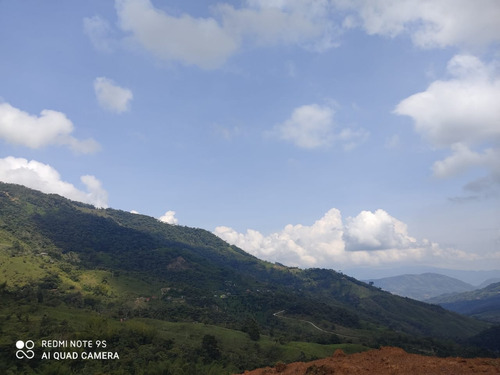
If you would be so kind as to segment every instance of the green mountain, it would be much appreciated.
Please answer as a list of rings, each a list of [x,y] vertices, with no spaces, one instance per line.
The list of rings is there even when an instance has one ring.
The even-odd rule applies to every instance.
[[[189,374],[226,374],[285,361],[307,360],[329,355],[338,347],[348,352],[384,345],[396,345],[412,352],[448,355],[474,355],[477,349],[466,349],[468,339],[488,328],[489,324],[448,311],[440,307],[393,295],[340,273],[324,269],[298,269],[262,261],[223,241],[206,230],[165,224],[151,217],[110,209],[99,209],[54,195],[49,195],[17,185],[0,183],[0,374],[32,373]],[[101,352],[103,341],[108,351],[120,359],[83,359],[85,348],[52,347],[43,345],[54,340],[91,340],[95,346],[90,351]],[[18,360],[19,340],[35,344],[34,359]],[[78,357],[59,361],[45,358],[58,352]]]
[[[445,294],[465,292],[476,289],[474,286],[457,279],[443,275],[434,273],[425,273],[421,274],[408,274],[384,278],[369,280],[374,285],[394,294],[401,296],[407,297],[422,301]]]
[[[430,303],[437,304],[449,310],[481,319],[500,324],[500,282],[490,284],[484,288],[468,292],[454,294],[436,297],[429,300]]]
[[[495,283],[499,283],[500,282],[500,278],[496,277],[494,278],[490,278],[481,283],[476,289],[481,289],[486,287],[490,285]]]

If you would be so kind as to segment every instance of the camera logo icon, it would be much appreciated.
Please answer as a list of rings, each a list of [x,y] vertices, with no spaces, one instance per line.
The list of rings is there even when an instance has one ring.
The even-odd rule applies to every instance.
[[[35,354],[33,350],[32,350],[36,344],[31,340],[24,341],[20,340],[19,339],[16,343],[16,348],[18,349],[16,352],[16,357],[19,359],[30,359],[34,358]]]

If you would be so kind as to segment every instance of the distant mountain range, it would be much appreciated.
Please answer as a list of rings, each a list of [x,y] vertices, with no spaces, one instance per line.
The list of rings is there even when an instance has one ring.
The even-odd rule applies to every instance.
[[[372,280],[368,280],[369,283],[394,294],[430,303],[439,305],[449,310],[481,319],[497,323],[500,323],[500,278],[492,278],[485,281],[477,287],[457,279],[442,275],[433,273],[418,274],[420,275],[409,274]]]
[[[426,273],[422,274],[408,274],[372,280],[367,281],[382,289],[397,295],[411,298],[422,301],[445,294],[467,292],[477,288],[472,285],[464,282],[458,279],[435,273]]]
[[[486,280],[477,287],[477,289],[481,289],[487,287],[492,284],[500,282],[500,277],[495,277],[497,278],[491,278]]]
[[[500,323],[500,282],[490,284],[483,288],[471,291],[436,297],[428,300],[429,303],[437,304],[449,310],[474,317],[480,319],[487,320],[496,323]]]
[[[457,279],[477,287],[487,286],[482,284],[491,279],[500,281],[500,269],[482,270],[469,270],[451,269],[423,266],[403,266],[405,267],[393,268],[374,268],[357,268],[343,269],[343,272],[360,280],[373,280],[390,277],[410,274],[413,275],[418,275],[426,273],[431,273],[443,275]]]
[[[306,360],[328,355],[337,347],[352,352],[382,345],[399,346],[410,352],[446,355],[472,355],[492,352],[478,340],[491,324],[451,312],[437,306],[394,295],[341,273],[326,269],[298,269],[263,261],[225,242],[206,230],[166,224],[154,218],[113,209],[99,209],[52,194],[46,194],[18,185],[0,183],[0,373],[127,373],[148,374],[173,373],[227,374],[284,361]],[[18,361],[12,354],[17,340],[58,340],[75,338],[107,341],[110,349],[120,354],[120,361]],[[471,342],[480,342],[470,351]]]

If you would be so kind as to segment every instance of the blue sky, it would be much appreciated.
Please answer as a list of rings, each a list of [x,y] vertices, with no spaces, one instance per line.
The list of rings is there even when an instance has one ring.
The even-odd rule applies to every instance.
[[[301,267],[326,267],[336,269],[402,267],[412,265],[470,269],[500,268],[500,3],[495,0],[429,0],[367,1],[329,0],[176,1],[132,0],[70,2],[66,1],[1,0],[0,9],[0,180],[17,183],[102,207],[111,207],[153,216],[169,223],[205,228],[261,258]]]

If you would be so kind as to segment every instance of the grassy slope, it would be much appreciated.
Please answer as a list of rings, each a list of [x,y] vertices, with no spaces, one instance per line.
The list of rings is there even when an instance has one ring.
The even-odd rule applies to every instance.
[[[354,352],[366,350],[364,346],[352,344],[325,345],[305,342],[290,342],[263,334],[258,342],[251,340],[245,332],[202,323],[171,322],[162,320],[141,318],[131,318],[124,321],[114,318],[107,317],[87,309],[76,309],[61,305],[52,307],[41,304],[20,305],[8,300],[0,311],[0,321],[5,322],[1,326],[0,347],[3,354],[13,354],[13,343],[20,339],[34,339],[38,346],[41,339],[56,340],[106,340],[108,350],[119,353],[120,363],[109,363],[103,368],[107,371],[120,373],[121,369],[127,373],[133,368],[135,373],[151,374],[153,370],[147,370],[147,362],[152,361],[174,368],[176,361],[181,364],[198,361],[201,343],[205,335],[211,335],[215,337],[222,355],[215,373],[220,374],[235,372],[275,363],[280,361],[291,362],[301,360],[309,360],[331,355],[335,349],[340,348],[347,352]],[[39,363],[14,361],[7,355],[0,358],[0,368],[4,374],[24,372],[29,373],[34,369],[44,370],[52,367],[53,363],[49,361]],[[82,363],[76,369],[80,374],[92,371],[91,363]],[[193,373],[204,371],[214,365],[200,362]],[[64,371],[70,371],[69,365]]]

